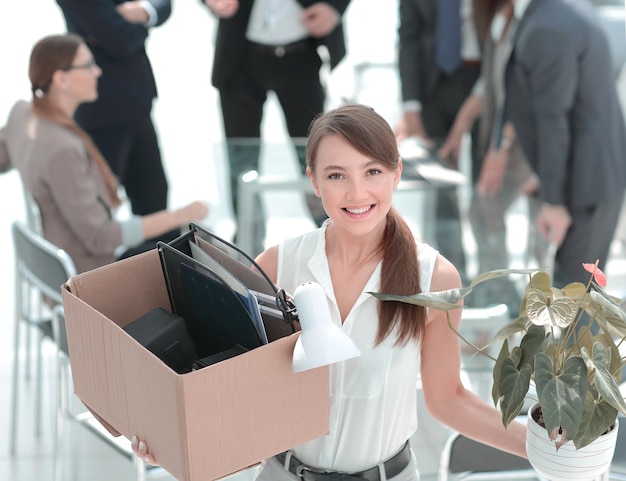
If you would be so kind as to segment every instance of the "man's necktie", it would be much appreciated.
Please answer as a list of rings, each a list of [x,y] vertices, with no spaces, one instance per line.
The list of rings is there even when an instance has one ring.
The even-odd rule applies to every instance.
[[[461,31],[460,4],[461,0],[439,0],[437,20],[437,34],[436,59],[438,67],[444,72],[448,74],[454,73],[461,63],[460,49],[461,45]]]

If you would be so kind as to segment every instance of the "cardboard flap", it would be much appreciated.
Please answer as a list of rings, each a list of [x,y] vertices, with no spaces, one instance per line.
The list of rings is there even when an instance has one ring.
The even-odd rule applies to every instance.
[[[171,312],[171,307],[169,302],[160,261],[155,249],[148,252],[101,267],[97,269],[74,276],[66,283],[66,288],[97,311],[103,314],[122,328],[155,307],[161,307]],[[123,299],[125,302],[111,302],[111,299]],[[132,296],[132,302],[126,302],[128,296]]]

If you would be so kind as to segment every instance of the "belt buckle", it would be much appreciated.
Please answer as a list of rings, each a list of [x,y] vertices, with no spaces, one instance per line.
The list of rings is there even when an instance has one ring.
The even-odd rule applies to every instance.
[[[315,474],[326,474],[327,472],[323,470],[314,468],[311,467],[303,464],[301,464],[296,467],[295,471],[295,475],[300,479],[304,479],[304,474],[305,472],[309,472]]]
[[[285,47],[281,46],[277,46],[279,47],[275,47],[274,52],[275,56],[281,58],[279,57],[283,57],[285,55],[286,51]]]

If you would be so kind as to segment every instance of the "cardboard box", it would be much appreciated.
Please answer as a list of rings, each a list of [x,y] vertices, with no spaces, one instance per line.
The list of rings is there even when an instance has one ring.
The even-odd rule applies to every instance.
[[[253,465],[264,459],[328,432],[328,367],[293,374],[291,367],[292,352],[299,333],[287,336],[246,353],[194,372],[179,375],[127,334],[122,328],[152,308],[159,307],[171,310],[158,253],[154,250],[74,277],[63,286],[64,309],[75,393],[92,411],[129,439],[134,435],[145,440],[158,462],[179,481],[208,481],[228,475]]]

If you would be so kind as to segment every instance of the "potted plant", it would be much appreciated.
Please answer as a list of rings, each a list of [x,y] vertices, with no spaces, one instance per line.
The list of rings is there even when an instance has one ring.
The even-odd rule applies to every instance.
[[[407,296],[369,293],[380,299],[410,303],[447,311],[460,308],[459,301],[470,294],[476,285],[514,274],[528,275],[529,280],[521,302],[519,316],[502,328],[486,346],[479,348],[455,331],[465,342],[494,361],[492,395],[494,403],[501,411],[505,427],[520,414],[530,387],[534,383],[539,402],[528,413],[545,425],[545,433],[554,453],[568,444],[574,451],[582,449],[616,426],[618,411],[626,415],[626,404],[619,389],[622,370],[626,364],[626,357],[620,354],[619,347],[626,339],[626,315],[620,301],[605,292],[606,278],[596,264],[582,264],[591,275],[588,284],[572,283],[561,289],[552,286],[549,274],[540,269],[502,269],[481,274],[467,287],[439,292],[423,293]],[[484,350],[501,342],[498,358],[492,358]],[[509,343],[511,339],[517,339],[513,346]],[[607,460],[610,464],[613,450]]]

